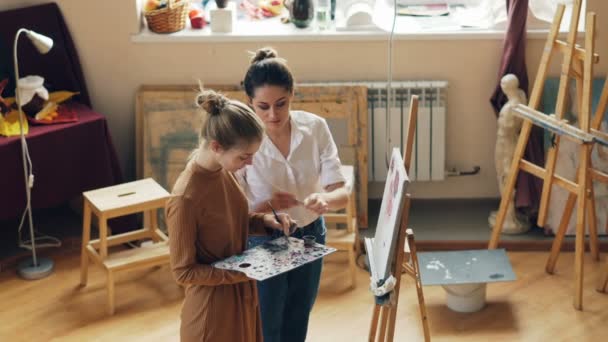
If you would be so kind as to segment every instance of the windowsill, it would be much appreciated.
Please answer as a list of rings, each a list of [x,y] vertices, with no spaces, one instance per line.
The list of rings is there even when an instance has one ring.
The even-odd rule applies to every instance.
[[[263,41],[280,42],[306,42],[341,41],[382,41],[387,40],[390,34],[379,29],[365,30],[350,30],[346,31],[331,29],[323,31],[319,31],[313,28],[299,29],[292,25],[285,25],[279,29],[275,26],[268,28],[261,26],[254,29],[241,27],[230,33],[213,33],[208,26],[203,29],[192,29],[188,27],[179,32],[168,34],[159,34],[152,32],[144,27],[140,33],[131,35],[131,41],[137,43],[181,43],[204,42],[217,42],[221,43]],[[459,30],[429,30],[394,34],[394,40],[486,40],[504,40],[505,31],[498,29],[468,29],[464,28]],[[527,39],[546,39],[549,29],[528,29],[527,34]],[[579,38],[583,38],[584,32],[579,32]],[[559,34],[565,38],[565,31]]]
[[[131,35],[131,41],[137,43],[178,43],[207,42],[229,43],[238,42],[318,42],[341,41],[386,41],[391,34],[374,26],[370,26],[366,28],[336,29],[335,24],[327,30],[319,31],[314,20],[309,28],[300,29],[291,24],[282,24],[279,16],[260,20],[250,20],[239,18],[233,26],[233,31],[229,33],[222,33],[212,32],[209,24],[203,29],[192,29],[189,22],[184,30],[169,34],[160,34],[152,32],[146,27],[142,27],[141,32]],[[440,28],[430,29],[431,25],[425,24],[399,31],[394,34],[394,40],[504,40],[505,32],[504,27],[490,28],[470,28],[451,25]],[[536,26],[527,30],[527,39],[546,39],[549,32],[550,24]],[[566,31],[560,32],[560,37],[566,37]],[[584,37],[584,32],[579,32],[579,38]],[[288,16],[286,10],[280,17]]]

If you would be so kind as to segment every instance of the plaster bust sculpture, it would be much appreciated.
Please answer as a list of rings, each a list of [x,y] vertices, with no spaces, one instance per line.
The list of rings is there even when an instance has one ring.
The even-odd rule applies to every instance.
[[[519,81],[515,75],[511,74],[507,74],[501,80],[501,88],[508,99],[507,103],[501,108],[498,119],[497,130],[497,137],[495,149],[495,164],[499,189],[502,196],[504,189],[504,184],[509,173],[513,156],[523,121],[513,113],[512,109],[518,104],[527,104],[526,96],[523,90],[519,89]],[[511,197],[503,226],[502,233],[509,234],[517,234],[527,232],[530,228],[530,224],[527,217],[518,214],[514,208],[515,193]],[[496,210],[490,214],[490,216],[488,220],[491,228],[495,226]]]

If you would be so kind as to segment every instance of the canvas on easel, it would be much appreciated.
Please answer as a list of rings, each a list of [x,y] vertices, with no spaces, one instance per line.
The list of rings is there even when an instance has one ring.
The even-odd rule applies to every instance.
[[[375,234],[374,238],[365,238],[365,244],[369,258],[370,270],[374,282],[384,282],[391,274],[391,265],[394,255],[403,207],[403,200],[409,180],[399,149],[395,148],[392,152],[388,173]]]
[[[402,200],[399,205],[401,211],[395,227],[396,241],[393,240],[393,245],[389,254],[390,268],[396,279],[394,288],[390,293],[388,300],[376,300],[373,311],[369,334],[369,341],[392,341],[394,337],[397,310],[402,272],[413,278],[416,287],[424,337],[425,342],[431,341],[424,299],[413,231],[408,228],[410,201],[410,197],[404,189],[402,195]],[[414,143],[414,136],[417,124],[418,108],[418,96],[414,95],[411,99],[407,127],[407,135],[405,143],[403,159],[397,163],[403,166],[402,172],[407,176],[409,170]],[[370,262],[377,259],[369,253],[375,253],[372,241],[368,240],[366,246]],[[388,198],[385,183],[385,196],[383,202]],[[388,180],[392,179],[389,175]],[[379,222],[378,227],[381,227]]]
[[[365,238],[365,246],[368,256],[370,268],[372,287],[384,287],[382,294],[375,291],[375,301],[369,335],[369,341],[392,341],[394,337],[396,314],[399,298],[399,290],[401,282],[402,264],[404,260],[404,250],[409,213],[410,197],[406,192],[409,181],[403,160],[398,149],[393,149],[377,226],[375,235],[373,239]],[[393,288],[385,287],[393,281]]]

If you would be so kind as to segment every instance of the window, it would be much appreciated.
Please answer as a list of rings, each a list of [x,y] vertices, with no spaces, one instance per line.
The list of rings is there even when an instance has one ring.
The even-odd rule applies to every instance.
[[[241,2],[247,1],[251,4],[257,4],[259,0],[228,0],[235,5],[236,13],[232,33],[213,33],[208,25],[203,29],[191,29],[189,21],[185,30],[171,34],[155,34],[145,28],[145,19],[141,16],[143,30],[132,37],[135,42],[182,41],[307,41],[330,40],[386,40],[387,32],[391,30],[395,3],[401,15],[416,4],[418,10],[424,10],[422,6],[436,4],[442,0],[336,0],[335,19],[329,29],[319,30],[313,21],[310,27],[300,29],[289,23],[282,23],[282,19],[289,16],[287,9],[283,9],[280,15],[271,18],[253,19]],[[424,16],[398,15],[395,27],[396,39],[502,39],[507,20],[505,0],[443,0],[449,14]],[[529,0],[529,10],[527,28],[531,38],[544,38],[559,2],[567,2],[567,7],[560,31],[568,32],[573,0]],[[206,4],[205,14],[209,22],[209,10],[215,7],[215,0],[192,0],[193,5]],[[584,15],[580,16],[579,31],[584,32]],[[146,0],[136,0],[138,4],[138,12],[142,9]],[[582,0],[582,8],[581,13],[585,13],[586,0]]]
[[[441,1],[433,0],[376,0],[376,10],[382,12],[376,16],[374,22],[385,30],[390,30],[392,25],[393,7],[396,2],[399,13],[410,13],[410,15],[398,15],[396,32],[406,32],[420,30],[444,30],[473,29],[493,29],[504,30],[507,21],[506,0],[445,0]],[[553,19],[558,3],[566,3],[566,8],[560,31],[568,31],[572,9],[573,0],[529,0],[529,7],[527,25],[528,30],[548,29]],[[579,21],[579,31],[584,31],[584,14]],[[582,8],[581,13],[585,13],[586,0],[582,0]],[[441,5],[446,7],[445,13]]]

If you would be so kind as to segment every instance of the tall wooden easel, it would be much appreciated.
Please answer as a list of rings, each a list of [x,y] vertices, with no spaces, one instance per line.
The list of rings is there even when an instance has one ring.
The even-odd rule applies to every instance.
[[[604,114],[608,105],[608,75],[605,80],[603,89],[597,109],[596,113],[596,117]],[[607,292],[608,288],[608,258],[606,261],[605,268],[602,272],[599,283],[597,289],[600,292]],[[593,180],[594,179],[608,184],[608,176],[607,174],[594,169],[591,172]],[[608,146],[608,135],[605,134],[598,131],[594,131],[593,134],[601,137],[604,142],[603,146]]]
[[[590,251],[594,260],[599,260],[599,254],[597,228],[593,184],[593,180],[608,183],[608,175],[605,173],[592,167],[591,159],[589,157],[588,176],[588,208],[587,215],[590,238]],[[570,192],[565,206],[558,230],[555,235],[550,255],[546,265],[546,273],[553,274],[557,260],[568,225],[576,202],[577,196]],[[607,76],[591,126],[591,134],[595,137],[605,134],[600,132],[600,128],[608,102],[608,78]],[[605,137],[603,140],[608,141]]]
[[[584,247],[584,233],[587,204],[590,200],[593,207],[593,198],[587,197],[589,179],[588,167],[593,140],[590,134],[590,121],[589,123],[591,90],[594,63],[595,13],[589,13],[586,18],[585,49],[578,47],[576,41],[581,5],[581,0],[574,0],[569,34],[566,43],[556,39],[565,9],[563,3],[558,6],[541,59],[537,76],[534,83],[528,106],[518,105],[524,108],[525,113],[534,114],[524,120],[514,154],[510,172],[505,185],[496,221],[489,244],[490,249],[497,248],[499,238],[510,201],[518,174],[520,169],[544,180],[538,219],[538,226],[545,226],[549,199],[553,183],[577,195],[577,215],[575,253],[575,287],[574,308],[582,310],[583,259]],[[563,52],[564,57],[561,67],[561,72],[556,105],[555,117],[547,117],[536,111],[539,105],[551,57],[557,51]],[[548,152],[545,168],[540,167],[524,159],[524,151],[530,135],[531,129],[535,124],[550,130],[556,133],[553,147]],[[579,170],[576,183],[555,174],[555,164],[561,135],[580,144]],[[577,80],[577,93],[580,100],[579,129],[562,122],[566,106],[566,96],[569,80],[573,75]],[[578,74],[573,72],[573,63],[582,67]]]
[[[425,340],[426,342],[430,342],[430,334],[422,285],[417,254],[417,248],[415,244],[414,233],[408,228],[404,248],[404,257],[402,266],[405,274],[413,278],[416,285],[420,314]],[[410,100],[408,120],[408,128],[404,156],[405,168],[409,175],[415,133],[417,126],[417,122],[419,99],[415,94]]]
[[[401,222],[399,227],[398,238],[394,255],[395,260],[392,266],[391,272],[396,279],[396,284],[393,290],[390,294],[390,299],[386,305],[375,303],[372,318],[369,335],[369,341],[393,342],[396,317],[396,313],[398,306],[401,281],[402,264],[404,259],[404,250],[406,238],[408,231],[407,227],[409,219],[409,213],[411,198],[408,193],[404,197]],[[380,323],[380,331],[377,330],[379,321]]]
[[[398,235],[398,241],[394,255],[395,257],[392,273],[396,278],[397,282],[393,291],[388,305],[381,305],[375,304],[372,319],[369,336],[369,341],[393,341],[398,303],[399,292],[401,281],[401,277],[403,272],[413,278],[416,285],[418,299],[424,335],[426,342],[430,342],[430,335],[422,286],[420,276],[419,267],[414,235],[413,231],[407,228],[409,219],[410,197],[408,193],[405,198],[402,217]],[[417,95],[413,95],[410,100],[410,105],[408,119],[408,128],[403,159],[406,172],[409,173],[415,132],[417,124],[417,119],[419,99]],[[380,322],[380,330],[378,331],[378,322]]]

